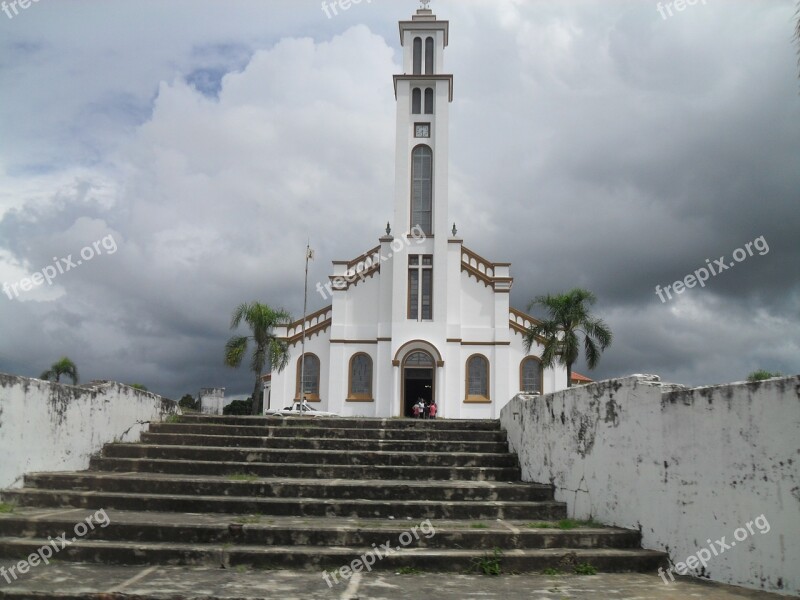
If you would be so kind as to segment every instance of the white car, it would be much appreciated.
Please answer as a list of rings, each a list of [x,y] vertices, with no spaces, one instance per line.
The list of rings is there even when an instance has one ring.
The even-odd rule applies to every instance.
[[[301,409],[301,402],[295,402],[292,406],[281,409],[271,409],[266,411],[264,415],[271,416],[278,416],[282,417],[291,416],[316,417],[339,417],[336,413],[317,410],[307,404],[303,404]]]

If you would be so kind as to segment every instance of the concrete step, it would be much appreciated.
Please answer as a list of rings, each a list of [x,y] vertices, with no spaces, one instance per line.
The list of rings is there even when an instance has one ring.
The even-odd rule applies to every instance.
[[[495,482],[441,482],[431,481],[415,482],[391,480],[369,480],[359,481],[276,478],[257,478],[253,480],[226,477],[150,474],[85,472],[59,472],[55,473],[33,473],[25,476],[25,488],[125,493],[132,494],[138,493],[243,497],[395,500],[464,501],[497,501],[516,502],[553,500],[552,486],[534,484]]]
[[[179,417],[181,423],[206,424],[216,424],[283,427],[289,428],[322,427],[327,429],[342,428],[424,430],[501,431],[500,420],[413,419],[403,418],[382,419],[378,418],[327,417],[321,418],[245,416],[183,415]]]
[[[321,465],[290,463],[266,463],[222,461],[155,459],[92,457],[89,469],[97,471],[213,475],[248,474],[265,477],[295,477],[325,479],[343,479],[364,480],[389,479],[415,481],[448,481],[457,480],[480,481],[519,481],[520,476],[519,467],[448,467],[430,466],[423,468],[416,466],[330,465]]]
[[[126,493],[79,491],[64,489],[48,489],[24,488],[4,491],[0,495],[6,501],[29,507],[66,507],[167,512],[249,514],[315,517],[393,518],[432,519],[507,519],[554,520],[566,518],[565,504],[551,501],[512,502],[407,500],[400,502],[392,500],[235,497],[192,495],[168,495],[145,493],[130,494]]]
[[[529,523],[518,521],[437,521],[421,526],[419,522],[399,520],[301,518],[252,515],[240,518],[217,514],[195,514],[155,513],[108,510],[107,515],[109,523],[106,527],[97,526],[86,534],[85,539],[152,543],[161,542],[192,544],[225,544],[271,546],[320,546],[369,547],[373,544],[380,545],[389,540],[397,540],[416,525],[420,537],[413,542],[416,547],[439,548],[483,549],[498,547],[504,549],[559,548],[636,548],[640,542],[639,532],[614,528],[579,528],[561,531],[554,522],[553,529],[529,528]],[[72,536],[76,522],[93,513],[79,510],[63,511],[60,516],[43,509],[20,509],[23,513],[0,516],[0,537],[33,538],[58,538],[67,532]]]
[[[180,433],[156,433],[144,432],[140,441],[147,444],[216,447],[239,447],[330,450],[347,449],[356,451],[446,452],[495,453],[508,453],[508,446],[506,442],[483,441],[468,442],[450,441],[402,440],[327,438],[303,438],[281,437],[209,435]]]
[[[154,433],[181,433],[207,435],[298,438],[323,438],[389,440],[450,441],[466,442],[471,441],[481,441],[508,442],[505,433],[499,430],[468,430],[397,428],[366,428],[362,427],[340,428],[332,428],[325,426],[326,421],[322,419],[314,419],[308,424],[292,426],[273,425],[269,426],[257,426],[237,424],[217,424],[198,421],[183,423],[152,423],[149,430]],[[305,423],[306,419],[297,419]]]
[[[434,571],[463,572],[475,570],[476,563],[492,552],[470,549],[421,548],[412,545],[401,547],[396,539],[392,541],[391,553],[371,546],[357,547],[276,546],[264,547],[241,545],[199,545],[193,544],[128,542],[82,539],[61,550],[57,555],[57,560],[124,565],[160,564],[165,565],[210,565],[228,568],[242,566],[265,569],[284,568],[299,568],[335,570],[370,552],[375,559],[372,570],[398,569],[403,567]],[[507,572],[538,572],[547,568],[570,569],[575,565],[588,563],[603,572],[655,571],[665,558],[663,553],[639,549],[600,548],[596,549],[557,549],[520,549],[504,551],[499,558],[500,567]],[[0,537],[0,558],[26,557],[49,542],[44,538],[22,538]],[[384,558],[378,559],[377,551]]]
[[[514,467],[518,465],[516,455],[505,453],[477,453],[439,452],[435,453],[409,452],[366,452],[356,451],[296,449],[289,451],[285,449],[257,448],[237,448],[113,443],[103,447],[103,456],[118,458],[145,458],[243,462],[298,463],[321,465],[335,464],[354,465],[416,466],[422,468],[437,466],[462,467]]]

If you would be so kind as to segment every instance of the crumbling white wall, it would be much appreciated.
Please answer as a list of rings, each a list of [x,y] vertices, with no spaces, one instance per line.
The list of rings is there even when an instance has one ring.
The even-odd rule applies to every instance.
[[[225,394],[225,388],[201,388],[199,395],[199,405],[201,413],[212,415],[222,415],[225,407],[233,401],[232,397],[226,401]]]
[[[16,376],[0,374],[0,488],[19,487],[25,472],[82,470],[88,468],[91,455],[98,452],[104,444],[115,441],[137,442],[150,421],[161,421],[165,416],[179,412],[176,402],[117,383],[101,382],[85,386],[73,386]]]
[[[710,545],[719,554],[697,565],[697,575],[721,582],[786,594],[800,593],[800,376],[765,381],[692,389],[661,383],[657,376],[634,376],[624,379],[604,381],[539,397],[516,396],[500,413],[512,449],[519,454],[524,480],[554,484],[557,500],[566,502],[571,516],[582,519],[592,517],[606,524],[641,529],[644,548],[666,551],[676,566]],[[752,524],[760,515],[769,527]],[[724,535],[726,548],[716,544]]]

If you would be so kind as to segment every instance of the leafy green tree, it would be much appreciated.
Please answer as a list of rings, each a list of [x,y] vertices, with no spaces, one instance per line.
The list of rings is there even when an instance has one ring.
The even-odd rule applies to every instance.
[[[179,406],[184,409],[195,410],[199,409],[198,403],[191,394],[186,394],[181,398],[179,402]]]
[[[261,378],[266,365],[270,365],[272,371],[280,372],[287,366],[289,359],[288,345],[274,335],[274,327],[291,323],[291,316],[282,309],[274,309],[267,305],[257,302],[239,304],[233,313],[230,328],[235,331],[243,322],[250,328],[251,336],[232,336],[226,344],[224,363],[236,369],[240,366],[247,352],[251,341],[253,342],[253,350],[250,362],[250,369],[255,375],[252,408],[252,414],[258,414]]]
[[[747,378],[748,382],[756,382],[782,376],[781,372],[771,372],[763,369],[759,369],[749,374]]]
[[[74,362],[65,356],[51,365],[50,369],[46,370],[40,375],[40,379],[51,381],[60,382],[60,378],[63,376],[69,377],[74,385],[78,384],[79,378],[77,367]]]
[[[532,325],[526,333],[524,341],[527,353],[538,339],[543,339],[542,365],[546,367],[551,367],[558,363],[566,366],[568,387],[572,384],[572,366],[580,356],[580,337],[583,336],[583,346],[588,367],[593,370],[599,361],[601,353],[612,344],[613,335],[602,319],[594,318],[588,308],[596,302],[596,298],[592,292],[580,288],[576,288],[565,293],[553,295],[538,296],[529,305],[529,311],[536,306],[544,308],[548,314],[548,318],[540,323]]]
[[[227,405],[223,409],[223,415],[248,415],[252,414],[252,398],[248,398],[247,400],[236,400]]]

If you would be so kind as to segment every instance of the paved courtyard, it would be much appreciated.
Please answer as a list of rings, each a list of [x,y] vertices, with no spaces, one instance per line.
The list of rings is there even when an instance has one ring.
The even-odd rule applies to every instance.
[[[657,575],[633,574],[600,574],[592,576],[563,576],[515,575],[495,577],[428,573],[416,575],[384,573],[357,574],[349,583],[328,588],[318,571],[257,571],[170,567],[113,567],[102,565],[57,562],[34,570],[10,585],[0,578],[0,598],[52,598],[71,599],[86,598],[213,599],[282,599],[396,600],[408,598],[454,600],[472,599],[531,600],[651,600],[683,600],[696,598],[709,600],[778,599],[789,597],[691,580],[682,580],[666,586]],[[13,562],[1,560],[0,565],[7,567]]]

